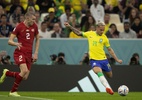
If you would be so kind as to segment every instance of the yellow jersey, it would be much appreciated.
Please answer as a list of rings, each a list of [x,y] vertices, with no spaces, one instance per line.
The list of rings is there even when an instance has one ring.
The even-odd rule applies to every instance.
[[[90,31],[82,33],[84,38],[85,36],[88,40],[89,48],[89,58],[95,60],[103,60],[107,59],[105,54],[104,47],[104,46],[108,48],[109,46],[110,48],[110,44],[108,39],[105,34],[102,34],[102,36],[98,35],[95,31]]]
[[[111,24],[110,22],[109,24],[105,24],[105,28],[104,33],[105,35],[107,31],[108,31]]]
[[[69,38],[82,38],[82,37],[77,35],[72,31],[71,33],[70,31]]]
[[[114,7],[118,6],[118,0],[105,0],[106,4],[111,5]]]

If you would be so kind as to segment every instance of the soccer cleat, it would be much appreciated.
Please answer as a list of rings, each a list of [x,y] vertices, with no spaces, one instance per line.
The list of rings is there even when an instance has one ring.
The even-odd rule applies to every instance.
[[[112,95],[114,94],[113,90],[110,88],[106,88],[106,92]]]
[[[3,72],[3,74],[0,79],[0,84],[3,83],[6,77],[6,72],[10,70],[6,69],[4,69]]]
[[[16,92],[11,92],[10,91],[9,96],[16,97],[20,97],[20,95]]]

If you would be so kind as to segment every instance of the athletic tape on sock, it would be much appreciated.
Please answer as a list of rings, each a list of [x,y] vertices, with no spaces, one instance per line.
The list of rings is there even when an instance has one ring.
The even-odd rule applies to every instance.
[[[102,72],[99,72],[97,73],[98,77],[104,76]]]

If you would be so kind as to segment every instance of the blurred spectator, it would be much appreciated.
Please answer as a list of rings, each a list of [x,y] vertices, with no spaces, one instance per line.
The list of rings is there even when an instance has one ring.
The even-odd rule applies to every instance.
[[[1,18],[0,21],[1,19],[0,26],[0,37],[9,37],[12,31],[12,27],[7,21],[7,17],[4,13],[2,16],[1,14]]]
[[[95,20],[97,22],[101,20],[102,21],[104,21],[104,7],[103,6],[99,4],[99,0],[92,0],[93,4],[91,5],[90,10],[91,14]]]
[[[7,56],[3,56],[1,59],[1,64],[3,65],[7,65],[5,64],[11,65],[10,57],[11,58],[8,54]]]
[[[34,7],[32,6],[28,6],[26,12],[35,13],[36,11]]]
[[[88,7],[87,6],[87,0],[72,0],[72,2],[71,3],[74,10],[74,12],[76,15],[77,20],[79,17],[80,15],[81,17],[81,13],[86,11]]]
[[[132,29],[136,32],[137,36],[137,38],[138,38],[142,37],[141,31],[142,29],[142,23],[140,22],[140,18],[138,17],[137,16],[134,20],[134,22],[131,26]]]
[[[92,0],[87,0],[87,5],[89,10],[92,4]]]
[[[38,27],[40,29],[41,24],[42,20],[41,22],[41,16],[39,11],[36,11],[34,15],[35,15],[36,19],[37,20],[35,20]]]
[[[96,29],[97,28],[93,25],[92,24],[89,28],[89,31],[95,31]]]
[[[62,30],[62,29],[59,24],[60,23],[55,23],[53,27],[53,33],[51,34],[51,38],[63,38],[67,37],[67,33],[66,35]]]
[[[122,22],[124,18],[122,17],[124,17],[123,8],[122,4],[120,3],[124,0],[118,0],[118,4],[119,12],[118,12],[121,22]]]
[[[130,38],[137,38],[137,36],[136,32],[131,29],[130,24],[129,22],[124,22],[124,32],[120,32],[119,38],[129,39]]]
[[[140,61],[139,63],[140,58],[138,53],[134,53],[131,58],[130,61],[129,65],[140,65]]]
[[[39,30],[39,37],[42,38],[51,38],[51,31],[50,33],[47,29],[47,23],[46,22],[42,22],[41,25],[40,29]]]
[[[36,1],[38,0],[20,0],[20,2],[25,11],[28,11],[26,10],[30,7],[32,7],[36,10],[34,11],[39,11],[40,10],[39,5],[36,4]]]
[[[104,32],[106,35],[106,31],[107,32],[109,28],[111,23],[110,22],[110,16],[107,12],[104,16],[105,29]]]
[[[57,57],[57,55],[56,54],[52,54],[51,56],[50,54],[50,63],[49,61],[48,65],[55,65]]]
[[[72,2],[71,3],[74,10],[74,12],[75,12],[79,13],[80,11],[88,9],[87,8],[87,0],[72,0]]]
[[[65,0],[54,0],[55,3],[57,7],[61,7],[59,6],[63,5],[63,1]]]
[[[64,23],[68,21],[71,15],[71,8],[68,6],[66,6],[65,9],[65,13],[64,13],[60,16],[60,20],[62,29],[65,29],[66,28],[64,24]]]
[[[82,31],[82,28],[87,21],[89,16],[91,16],[90,10],[86,10],[84,16],[82,16],[80,24],[81,28]]]
[[[89,31],[89,29],[93,24],[95,27],[96,22],[92,16],[90,15],[82,28],[83,33],[84,32]]]
[[[120,33],[117,29],[116,23],[115,25],[114,23],[110,25],[109,29],[106,33],[106,36],[109,38],[119,38],[119,33]]]
[[[72,0],[63,0],[63,6],[64,7],[60,6],[64,14],[65,12],[66,7],[70,7],[71,11],[72,14],[74,11],[73,6],[72,8],[73,4],[72,6]]]
[[[25,12],[24,8],[21,6],[20,1],[21,0],[12,0],[12,4],[10,8],[10,15],[14,13],[17,8],[17,7],[21,7],[18,9],[20,9],[22,14],[26,13]]]
[[[130,25],[133,25],[134,21],[135,18],[138,17],[138,10],[134,8],[135,9],[131,9],[129,16],[129,19]]]
[[[22,22],[23,22],[25,18],[24,14],[21,14],[16,25],[17,25]]]
[[[44,21],[48,22],[47,23],[47,26],[49,30],[53,30],[53,27],[55,23],[59,23],[59,19],[55,16],[55,9],[53,8],[49,8],[48,13],[50,14],[46,16],[45,15]]]
[[[88,53],[84,53],[84,55],[81,61],[80,60],[80,65],[89,65],[89,54]]]
[[[55,63],[57,65],[65,65],[66,63],[65,58],[65,54],[63,52],[59,52],[58,54],[58,58],[57,56]]]
[[[0,64],[3,65],[9,64],[10,66],[12,64],[10,60],[11,57],[9,55],[8,56],[6,51],[5,51],[1,51],[0,54]]]
[[[14,29],[17,23],[20,18],[21,13],[22,15],[22,10],[20,6],[17,6],[14,12],[14,14],[13,12],[10,16],[10,20],[9,18],[10,22],[10,23]]]
[[[81,38],[83,37],[76,35],[72,30],[69,35],[69,38]],[[76,24],[75,26],[76,30],[77,28],[80,32],[81,28],[79,24],[78,24]]]
[[[118,0],[102,0],[102,5],[104,6],[105,12],[106,13],[118,13],[119,12],[118,5]]]
[[[121,4],[122,8],[122,9],[121,13],[122,11],[124,15],[124,19],[128,19],[130,14],[131,9],[138,9],[138,5],[137,0],[122,0],[120,4]]]
[[[87,5],[89,10],[90,8],[91,4],[92,6],[93,0],[87,0]],[[99,4],[102,4],[102,0],[99,0]]]
[[[39,6],[40,8],[40,12],[43,13],[47,13],[48,9],[52,7],[56,7],[56,5],[54,1],[55,0],[37,0],[37,2],[36,2]]]
[[[23,8],[26,13],[26,11],[28,6],[29,0],[20,0],[20,4]]]
[[[0,6],[2,6],[2,8],[5,8],[7,3],[9,3],[5,0],[0,0]]]
[[[116,63],[115,59],[111,57],[110,56],[110,55],[106,53],[106,56],[108,60],[110,65],[115,65]]]
[[[70,17],[69,16],[69,21],[68,21],[74,28],[75,26],[75,25],[79,23],[78,21],[75,13],[72,13]]]

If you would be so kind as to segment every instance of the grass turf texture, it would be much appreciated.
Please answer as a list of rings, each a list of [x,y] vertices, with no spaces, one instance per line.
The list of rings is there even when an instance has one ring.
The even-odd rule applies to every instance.
[[[10,92],[0,92],[0,100],[142,100],[142,92],[128,92],[130,93],[126,96],[120,96],[117,92],[116,94],[116,91],[114,95],[110,95],[106,93],[98,93],[88,92],[90,93],[84,92],[86,93],[82,92],[76,93],[72,92],[74,93],[64,92],[17,92],[22,96],[20,97],[8,97],[8,93]]]

